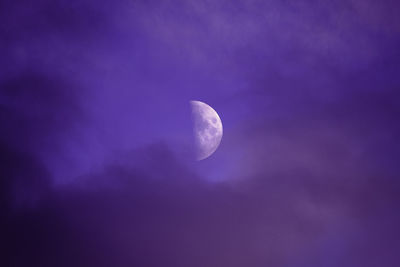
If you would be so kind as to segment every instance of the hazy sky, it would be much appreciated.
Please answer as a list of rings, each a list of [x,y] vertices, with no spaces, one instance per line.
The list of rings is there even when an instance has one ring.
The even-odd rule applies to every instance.
[[[0,2],[0,245],[5,256],[0,259],[0,266],[76,267],[101,266],[176,267],[398,267],[400,242],[400,166],[399,162],[400,138],[400,4],[395,1],[352,0],[334,1],[313,0],[305,1],[267,0],[263,1],[185,0],[170,1],[14,0]],[[222,119],[224,135],[217,151],[208,159],[198,162],[193,159],[193,147],[190,100],[204,101],[213,107]]]

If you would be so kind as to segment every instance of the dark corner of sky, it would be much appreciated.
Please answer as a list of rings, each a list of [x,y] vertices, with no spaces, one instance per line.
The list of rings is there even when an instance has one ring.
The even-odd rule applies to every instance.
[[[0,250],[0,266],[9,267],[123,267],[127,266],[170,267],[340,267],[369,266],[398,267],[400,242],[400,166],[399,162],[400,146],[400,4],[395,1],[352,0],[322,1],[239,0],[115,1],[76,0],[0,1]]]

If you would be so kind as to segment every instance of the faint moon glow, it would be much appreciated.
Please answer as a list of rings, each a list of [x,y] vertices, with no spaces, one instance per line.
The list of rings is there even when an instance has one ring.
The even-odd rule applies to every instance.
[[[208,105],[203,102],[199,101],[190,101],[192,112],[192,116],[194,124],[193,127],[193,131],[195,139],[196,151],[196,160],[202,160],[209,157],[215,152],[219,145],[221,141],[223,133],[223,129],[221,120],[219,116],[215,110]]]

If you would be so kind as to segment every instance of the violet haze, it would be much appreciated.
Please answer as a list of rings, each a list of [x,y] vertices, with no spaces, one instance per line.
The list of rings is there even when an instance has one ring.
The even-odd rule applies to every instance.
[[[0,266],[9,267],[267,267],[400,267],[400,70],[400,3],[394,0],[291,1],[273,0],[182,0],[172,1],[36,0],[1,0],[0,5],[0,209]],[[220,146],[210,158],[199,162],[194,161],[189,100],[200,100],[212,106],[221,117],[225,133]]]

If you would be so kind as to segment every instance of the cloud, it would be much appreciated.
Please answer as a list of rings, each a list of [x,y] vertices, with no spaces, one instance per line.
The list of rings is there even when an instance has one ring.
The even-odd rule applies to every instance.
[[[39,266],[110,266],[129,266],[133,265],[166,266],[258,266],[262,265],[281,266],[304,262],[309,266],[318,266],[328,260],[324,255],[340,250],[340,242],[345,242],[346,254],[338,254],[336,261],[346,266],[353,264],[369,264],[364,252],[373,253],[378,258],[385,258],[387,266],[395,266],[396,260],[390,248],[396,245],[396,235],[390,235],[400,218],[396,213],[392,213],[393,206],[400,201],[396,193],[400,185],[387,177],[353,177],[352,181],[315,177],[309,173],[261,175],[233,184],[206,182],[179,163],[164,144],[160,143],[131,153],[131,157],[141,158],[142,162],[132,161],[117,162],[106,167],[104,171],[91,174],[84,183],[49,190],[49,182],[44,182],[41,187],[47,189],[35,207],[11,213],[6,217],[5,238],[7,257],[15,266],[24,266],[28,263]],[[25,168],[39,178],[41,171]]]

